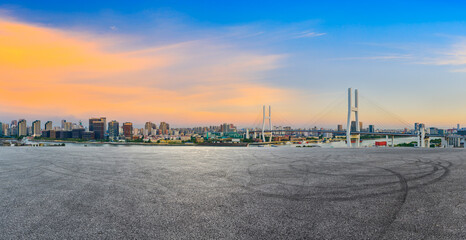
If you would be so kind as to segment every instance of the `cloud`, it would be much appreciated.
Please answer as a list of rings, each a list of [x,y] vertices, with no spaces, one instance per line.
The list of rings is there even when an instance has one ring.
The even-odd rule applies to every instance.
[[[352,57],[334,58],[330,60],[398,60],[411,59],[414,57],[411,55],[381,55],[379,56],[374,56],[356,57]]]
[[[306,31],[304,31],[300,33],[294,38],[312,38],[322,36],[328,34],[326,33],[322,33]]]
[[[450,71],[452,72],[455,72],[462,73],[466,72],[466,68],[462,68],[458,69],[454,69]]]
[[[457,67],[459,66],[466,65],[466,41],[461,38],[461,40],[457,42],[450,46],[448,50],[443,50],[431,51],[431,56],[426,57],[416,63],[423,64],[432,65]],[[464,68],[452,69],[451,72],[466,72],[466,68],[462,67]]]
[[[233,44],[211,40],[197,40],[160,45],[139,47],[131,44],[132,38],[125,36],[113,36],[109,37],[91,33],[61,30],[17,21],[0,19],[0,71],[3,75],[0,79],[0,112],[21,116],[27,115],[42,116],[44,121],[49,116],[62,115],[85,119],[91,116],[106,116],[110,119],[139,122],[152,121],[167,121],[177,124],[209,124],[227,121],[246,124],[256,115],[257,106],[266,102],[270,104],[288,100],[294,95],[294,91],[281,87],[263,85],[261,80],[267,72],[279,68],[285,55],[261,53],[243,49]]]

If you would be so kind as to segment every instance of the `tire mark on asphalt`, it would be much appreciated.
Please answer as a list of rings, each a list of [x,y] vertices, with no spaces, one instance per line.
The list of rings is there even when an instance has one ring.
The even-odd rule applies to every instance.
[[[397,172],[387,168],[379,168],[391,173],[397,177],[399,179],[400,189],[401,194],[398,197],[398,201],[400,202],[396,205],[396,209],[392,214],[390,218],[388,223],[384,225],[379,235],[378,239],[382,238],[386,233],[388,229],[393,223],[396,219],[403,206],[406,201],[408,193],[409,190],[407,181],[405,177],[401,174]]]
[[[291,184],[280,182],[280,177],[275,175],[276,170],[271,172],[274,174],[268,174],[265,168],[258,167],[257,171],[253,171],[254,166],[260,166],[262,164],[251,164],[247,170],[249,175],[252,177],[251,180],[245,188],[250,191],[270,197],[284,198],[292,200],[308,200],[312,199],[314,200],[320,198],[329,201],[345,201],[365,198],[382,196],[396,193],[401,190],[393,190],[375,193],[364,194],[349,196],[333,197],[329,196],[325,197],[325,195],[338,195],[348,193],[340,191],[320,192],[320,196],[315,196],[309,197],[310,193],[305,195],[302,190],[308,188],[317,188],[321,186],[304,186],[297,184]],[[429,181],[408,187],[408,189],[415,189],[439,181],[448,175],[450,163],[446,166],[440,165],[443,163],[434,163],[423,161],[419,158],[417,164],[431,165],[432,170],[428,172],[423,172],[421,175],[409,178],[403,176],[404,180],[406,184],[410,181],[422,179],[433,175],[437,173],[441,173],[441,175]],[[292,196],[284,196],[281,194],[268,193],[258,188],[262,186],[271,185],[269,184],[282,185],[281,189],[286,185],[300,189]],[[391,182],[387,183],[381,183],[377,185],[386,186],[398,183],[396,182]],[[263,183],[255,184],[254,181],[256,175]],[[377,177],[377,175],[370,174],[372,175],[363,174],[363,177]],[[268,181],[264,183],[264,175],[273,179],[268,179]],[[366,188],[357,186],[354,190],[364,189]],[[407,160],[406,164],[398,165],[396,167],[402,167],[409,163]],[[345,186],[352,190],[352,186]],[[358,166],[362,164],[354,164]],[[393,176],[392,172],[389,176]],[[350,176],[352,174],[344,174]],[[320,188],[324,189],[328,186]],[[367,186],[372,184],[366,184]],[[287,190],[288,193],[291,190]]]

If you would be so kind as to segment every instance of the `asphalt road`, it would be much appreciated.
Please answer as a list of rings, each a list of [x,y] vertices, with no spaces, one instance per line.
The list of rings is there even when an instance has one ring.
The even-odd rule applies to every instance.
[[[154,147],[141,146],[98,147],[0,147],[0,239],[235,239],[466,239],[466,151],[453,149],[329,149],[280,147],[276,148]]]

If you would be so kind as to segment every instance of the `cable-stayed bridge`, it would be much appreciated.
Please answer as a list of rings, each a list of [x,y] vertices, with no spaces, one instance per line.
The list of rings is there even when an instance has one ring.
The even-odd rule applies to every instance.
[[[297,129],[285,130],[275,129],[273,130],[264,130],[263,132],[269,135],[271,134],[269,133],[282,133],[286,134],[306,132],[309,133],[331,133],[339,135],[342,135],[347,133],[347,131],[343,131],[320,129],[303,129],[301,130]],[[350,131],[351,136],[352,135],[377,135],[386,136],[386,135],[390,136],[409,137],[413,137],[418,136],[418,134],[409,132],[410,133],[398,132],[373,132],[357,131],[359,132],[354,131]],[[442,137],[446,135],[434,134],[427,134],[426,132],[425,136],[428,137]],[[251,134],[256,133],[262,133],[262,130],[249,130],[250,135]]]
[[[259,136],[263,143],[267,143],[266,139],[271,142],[274,135],[286,135],[310,133],[320,134],[329,133],[336,135],[346,135],[346,139],[351,139],[352,141],[346,141],[348,147],[352,147],[352,142],[354,142],[357,148],[359,145],[361,135],[365,135],[384,136],[392,138],[392,146],[394,141],[394,137],[417,137],[418,146],[422,147],[429,146],[430,138],[435,137],[446,138],[445,134],[426,133],[425,128],[420,128],[413,131],[373,131],[364,131],[360,129],[359,108],[359,94],[357,89],[354,90],[354,98],[353,95],[353,91],[350,87],[348,90],[348,102],[346,128],[345,130],[341,129],[339,130],[310,128],[308,129],[273,129],[272,122],[271,106],[268,106],[268,114],[266,114],[266,107],[263,105],[262,120],[262,125],[260,128],[248,129],[245,137],[249,139],[252,134],[256,139]],[[396,117],[394,117],[406,127],[410,128],[410,124]],[[395,116],[376,104],[375,106],[390,115]],[[356,120],[352,121],[352,116],[353,112]]]

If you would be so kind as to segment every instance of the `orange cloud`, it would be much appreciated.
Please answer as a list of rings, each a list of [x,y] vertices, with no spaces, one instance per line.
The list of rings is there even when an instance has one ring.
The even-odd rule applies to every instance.
[[[85,72],[100,73],[109,72],[113,73],[121,71],[137,70],[158,63],[142,58],[132,58],[120,53],[114,53],[104,52],[102,49],[106,42],[95,40],[91,41],[84,40],[84,36],[64,32],[59,30],[51,29],[13,22],[0,21],[0,63],[2,67],[28,71],[38,71],[44,74],[48,70],[51,75],[63,74],[71,72]]]
[[[22,116],[27,115],[41,116],[47,121],[47,116],[70,115],[83,119],[93,116],[106,116],[110,119],[139,122],[150,121],[169,121],[181,124],[193,123],[198,124],[208,124],[229,121],[247,124],[257,115],[257,106],[265,102],[272,104],[291,98],[293,91],[282,88],[266,86],[257,81],[264,72],[279,67],[279,62],[283,56],[259,54],[244,52],[234,47],[210,41],[197,41],[125,51],[110,50],[107,46],[114,46],[126,40],[106,38],[88,33],[72,32],[8,20],[0,20],[0,97],[0,112]]]

